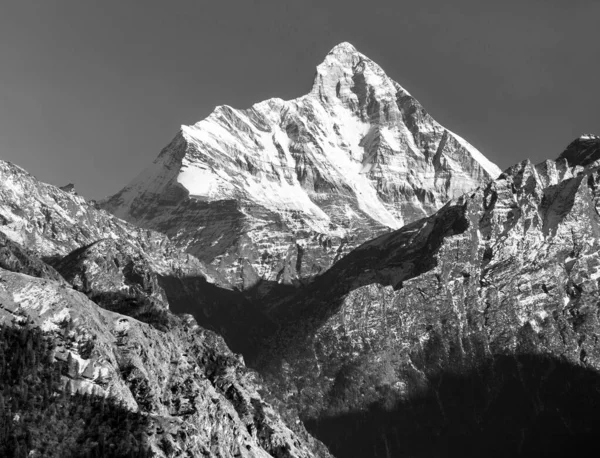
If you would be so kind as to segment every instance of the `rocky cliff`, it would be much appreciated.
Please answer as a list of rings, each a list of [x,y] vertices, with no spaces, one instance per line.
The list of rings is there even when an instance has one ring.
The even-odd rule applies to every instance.
[[[281,328],[259,350],[251,362],[267,374],[272,387],[299,409],[315,434],[325,440],[337,457],[380,456],[547,456],[574,452],[600,430],[594,411],[600,401],[598,394],[600,359],[598,307],[600,268],[600,163],[593,159],[600,140],[586,136],[574,142],[558,160],[534,164],[526,160],[506,170],[497,180],[449,202],[435,214],[361,245],[313,282],[290,297],[278,297],[268,306],[270,316]]]
[[[501,171],[465,140],[439,125],[407,91],[387,76],[379,66],[346,42],[334,47],[318,67],[311,92],[295,100],[269,99],[244,111],[221,105],[207,118],[192,126],[185,126],[151,165],[123,190],[102,203],[107,210],[133,223],[168,234],[175,243],[216,268],[238,287],[248,289],[261,281],[289,284],[319,274],[361,242],[432,213],[448,201],[499,175]]]
[[[600,313],[600,137],[585,135],[571,143],[558,159],[535,165],[525,160],[502,173],[467,142],[437,124],[409,93],[385,75],[382,69],[347,43],[336,46],[318,67],[311,93],[292,101],[273,99],[244,110],[222,107],[194,126],[185,127],[143,174],[101,206],[131,221],[124,221],[77,196],[71,185],[63,189],[41,183],[19,167],[0,161],[0,373],[0,453],[9,456],[104,456],[329,457],[328,449],[305,430],[322,439],[338,458],[362,457],[497,456],[562,456],[576,454],[598,441],[600,399]],[[75,419],[68,430],[61,418]],[[43,430],[57,432],[51,441]]]
[[[9,403],[8,417],[2,406],[0,450],[9,456],[96,456],[103,449],[104,456],[329,457],[326,447],[310,437],[293,411],[288,410],[264,387],[259,376],[245,367],[243,359],[229,350],[221,337],[198,326],[192,316],[177,316],[171,313],[167,295],[169,280],[190,277],[200,280],[200,285],[219,283],[218,275],[195,258],[172,245],[164,235],[137,228],[89,204],[76,195],[42,183],[13,164],[0,163],[0,328],[16,329],[25,352],[8,367],[13,374],[27,366],[27,379],[1,381],[0,401]],[[89,407],[91,399],[105,399],[128,419],[120,426],[130,428],[133,413],[142,425],[126,454],[110,448],[116,437],[103,437],[101,442],[85,442],[87,448],[77,451],[77,442],[59,452],[56,445],[36,436],[36,430],[43,436],[39,418],[54,418],[55,410],[70,405],[68,416],[79,415],[83,425],[99,412]],[[32,332],[41,332],[45,348],[52,349],[48,357],[36,355],[31,346]],[[64,443],[84,440],[64,435]],[[106,430],[108,423],[95,424],[98,431]],[[78,400],[66,405],[65,394]],[[1,331],[3,339],[12,332]],[[2,339],[3,348],[11,343]],[[22,431],[8,436],[7,431]],[[30,416],[38,411],[38,420]]]
[[[17,243],[35,255],[50,262],[58,261],[73,251],[92,245],[101,240],[111,240],[128,247],[130,254],[134,251],[146,258],[149,265],[157,272],[164,275],[175,273],[202,276],[217,284],[227,283],[215,270],[173,245],[167,237],[157,232],[136,227],[96,207],[78,195],[39,181],[20,167],[5,161],[0,161],[0,230],[10,240]]]

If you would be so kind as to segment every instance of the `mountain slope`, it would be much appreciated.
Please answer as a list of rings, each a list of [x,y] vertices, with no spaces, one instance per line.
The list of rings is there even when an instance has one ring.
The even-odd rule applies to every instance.
[[[0,160],[0,229],[10,240],[19,244],[29,250],[34,254],[49,261],[60,259],[71,252],[104,239],[119,241],[132,247],[132,249],[144,254],[155,271],[166,274],[177,271],[192,275],[202,276],[218,284],[228,284],[215,270],[174,246],[166,236],[157,232],[139,228],[119,219],[87,202],[81,197],[71,192],[66,192],[54,186],[41,182],[21,168],[11,163]]]
[[[598,307],[600,268],[600,163],[588,161],[591,145],[585,138],[569,146],[571,165],[564,157],[534,165],[527,160],[506,170],[496,181],[452,201],[435,214],[363,244],[293,297],[280,298],[268,306],[271,319],[278,323],[281,331],[266,341],[250,363],[268,377],[272,388],[298,407],[315,432],[338,457],[369,456],[479,456],[483,453],[493,456],[535,456],[529,446],[554,451],[538,443],[546,436],[538,428],[547,421],[556,446],[559,440],[574,446],[578,435],[600,430],[588,407],[598,404],[597,388],[600,359]],[[579,394],[570,390],[569,374],[587,379]],[[422,446],[403,448],[402,441],[410,440],[412,435],[423,438]],[[515,421],[502,423],[508,416]]]
[[[499,175],[500,170],[463,139],[440,126],[406,90],[389,78],[379,66],[346,42],[334,47],[319,66],[310,93],[294,100],[269,99],[243,111],[221,105],[207,118],[192,126],[185,126],[152,164],[127,187],[101,204],[107,210],[136,224],[166,233],[179,245],[202,260],[213,265],[238,287],[249,288],[261,281],[289,283],[321,273],[352,248],[370,238],[432,213],[447,201]]]
[[[7,399],[9,416],[2,406],[2,429],[0,448],[11,456],[61,456],[56,443],[33,436],[38,431],[61,430],[61,420],[46,429],[41,421],[52,421],[55,410],[70,406],[66,416],[79,415],[76,426],[98,420],[97,406],[104,406],[103,399],[116,410],[126,429],[135,418],[136,427],[129,452],[142,456],[285,457],[329,456],[325,447],[309,435],[295,415],[268,392],[255,372],[247,370],[241,357],[231,352],[221,337],[198,326],[191,316],[174,316],[169,307],[170,284],[181,278],[191,279],[196,292],[207,286],[219,290],[219,275],[192,256],[173,246],[166,236],[152,231],[139,229],[95,207],[74,194],[40,182],[19,167],[0,161],[0,335],[20,335],[23,354],[10,360],[9,373],[27,372],[27,379],[0,382],[0,406]],[[29,342],[31,336],[45,339],[41,348],[53,349],[38,359]],[[90,430],[115,431],[116,418],[106,420]],[[86,441],[86,450],[101,449],[120,438],[105,436],[106,445]],[[65,450],[77,450],[73,437],[65,437]],[[107,450],[103,456],[138,456]],[[59,399],[51,407],[47,399]],[[31,418],[32,412],[40,412],[36,420]],[[49,373],[52,380],[39,377]],[[7,431],[22,432],[6,436]]]
[[[201,329],[189,318],[167,332],[162,332],[134,319],[101,309],[81,294],[53,281],[39,279],[0,269],[0,324],[21,327],[27,325],[41,329],[55,345],[53,360],[64,362],[63,383],[72,393],[85,393],[119,402],[129,410],[150,415],[153,428],[163,430],[157,439],[148,441],[157,456],[234,456],[265,457],[274,456],[309,457],[314,455],[306,441],[289,429],[271,406],[264,402],[258,392],[260,383],[227,348],[222,340],[212,333]],[[152,430],[146,430],[145,434],[152,435]]]

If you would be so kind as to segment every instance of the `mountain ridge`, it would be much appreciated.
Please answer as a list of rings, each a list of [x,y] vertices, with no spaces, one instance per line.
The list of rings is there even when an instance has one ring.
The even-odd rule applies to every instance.
[[[555,160],[534,165],[528,159],[506,169],[497,179],[448,202],[437,213],[365,242],[313,280],[282,295],[246,297],[243,312],[264,312],[274,326],[260,346],[250,362],[267,380],[246,369],[243,358],[231,352],[220,336],[199,326],[190,316],[172,316],[173,293],[196,296],[210,286],[244,299],[211,269],[170,243],[169,237],[122,222],[73,194],[39,182],[17,166],[0,161],[0,324],[18,329],[33,325],[53,341],[53,367],[63,385],[62,396],[77,392],[119,401],[124,411],[141,412],[146,419],[136,437],[156,456],[191,452],[212,456],[329,456],[325,447],[307,433],[300,419],[339,457],[417,453],[446,450],[445,434],[479,435],[475,447],[489,447],[490,442],[513,456],[523,443],[532,451],[542,436],[538,423],[549,427],[555,437],[567,437],[570,451],[580,433],[585,438],[600,430],[592,420],[578,419],[572,407],[585,401],[587,416],[600,401],[593,393],[600,364],[600,350],[595,336],[600,330],[596,309],[600,277],[599,160],[595,159],[598,137],[581,136]],[[504,414],[497,396],[517,395],[517,407],[534,403],[527,412],[537,423],[518,422],[519,431],[493,419]],[[456,396],[472,396],[462,391],[465,387],[478,393],[472,409],[456,409]],[[572,375],[583,383],[584,393],[575,392],[564,380]],[[469,441],[457,441],[450,449],[468,454]],[[33,378],[25,382],[32,393],[40,389]],[[425,444],[399,443],[423,436]],[[428,429],[414,422],[414,418],[433,423]],[[209,311],[194,303],[199,316]],[[18,403],[10,407],[26,418]],[[184,288],[171,281],[190,282]],[[502,371],[509,381],[494,376]],[[573,402],[556,403],[564,396]]]
[[[434,405],[422,421],[435,423],[436,433],[428,432],[427,425],[409,426],[436,444],[437,453],[443,453],[453,434],[478,435],[494,422],[489,409],[505,391],[496,391],[506,380],[500,373],[478,378],[503,358],[548,358],[568,363],[574,372],[583,369],[595,374],[600,368],[600,347],[595,336],[600,327],[596,311],[600,284],[600,227],[599,160],[590,162],[587,142],[576,152],[570,144],[571,163],[563,156],[534,165],[527,159],[509,168],[496,180],[449,202],[435,214],[360,245],[304,290],[266,306],[279,328],[248,362],[266,376],[271,387],[297,405],[304,421],[313,426],[311,431],[324,440],[337,457],[354,457],[374,446],[386,457],[386,446],[399,455],[405,452],[396,437],[406,437],[399,424],[410,425],[412,416],[426,415],[418,401],[425,391]],[[493,436],[500,456],[520,456],[520,443],[537,444],[536,422],[515,431],[505,424],[502,430],[485,432]],[[474,407],[453,420],[445,415],[456,401],[467,397]],[[582,427],[561,426],[557,423],[562,443],[574,443]],[[452,393],[442,393],[443,380],[454,377],[469,379],[469,386],[454,385]],[[577,421],[577,407],[562,405],[562,419],[570,425]],[[454,453],[475,456],[468,441],[453,444]],[[379,423],[373,411],[384,417],[395,411],[397,425]],[[532,416],[546,422],[546,405],[540,404]],[[361,443],[361,432],[368,431],[376,442]],[[523,382],[517,378],[501,390],[513,390]],[[587,416],[588,428],[598,430],[599,423]],[[587,391],[581,396],[595,403],[595,396]],[[538,402],[525,396],[520,406]],[[524,371],[538,371],[536,361]],[[452,422],[471,425],[467,431]],[[506,442],[498,438],[508,433]],[[469,399],[479,389],[478,397]]]
[[[341,43],[330,51],[317,69],[311,92],[291,101],[274,98],[261,102],[244,111],[220,105],[206,118],[191,126],[183,126],[178,134],[151,165],[119,193],[101,202],[103,208],[138,225],[167,233],[175,243],[213,266],[239,288],[248,289],[264,280],[294,284],[325,270],[354,246],[374,236],[431,213],[448,200],[498,175],[500,170],[463,139],[439,125],[407,91],[388,77],[380,67],[347,43]]]
[[[2,421],[11,426],[0,434],[0,449],[18,457],[23,449],[35,456],[58,456],[60,452],[41,435],[32,440],[31,422],[38,421],[31,403],[37,403],[40,396],[69,400],[73,408],[64,414],[80,422],[94,421],[101,432],[106,425],[73,409],[90,397],[114,404],[123,416],[145,418],[142,429],[134,432],[141,442],[130,442],[129,448],[158,457],[191,455],[223,457],[236,456],[252,457],[283,456],[292,457],[329,456],[326,448],[307,433],[293,412],[287,410],[263,385],[256,373],[247,369],[241,357],[231,352],[219,335],[198,325],[191,315],[173,315],[169,302],[170,283],[182,278],[193,278],[192,286],[202,289],[207,284],[231,293],[231,286],[212,269],[176,247],[162,234],[133,226],[94,206],[75,194],[41,182],[18,166],[0,160],[0,336],[36,329],[52,351],[47,359],[26,359],[30,349],[18,357],[16,364],[29,364],[28,371],[33,374],[52,373],[56,383],[49,386],[36,375],[17,381],[23,403],[13,400],[7,412],[2,410]],[[29,436],[4,434],[8,432],[29,431]],[[126,434],[128,425],[111,423]],[[60,430],[62,423],[55,413],[53,423]],[[111,456],[127,456],[110,449]],[[97,441],[89,446],[101,450]],[[117,438],[107,437],[107,446]]]
[[[90,397],[115,401],[119,417],[145,419],[124,432],[134,438],[127,451],[161,456],[330,457],[327,447],[339,458],[406,456],[528,456],[576,450],[579,438],[592,439],[600,430],[597,414],[600,365],[600,137],[586,134],[571,142],[557,159],[534,164],[526,159],[501,172],[463,139],[439,125],[408,92],[348,43],[340,43],[319,64],[310,93],[295,100],[268,99],[244,111],[221,105],[207,118],[181,130],[138,181],[98,206],[78,196],[71,186],[60,188],[42,183],[16,165],[0,161],[0,327],[1,347],[23,349],[19,363],[31,365],[27,378],[11,385],[5,425],[28,425],[35,400],[72,396],[71,413],[93,410],[75,408]],[[43,443],[30,435],[12,436],[0,449],[46,454]],[[30,342],[46,338],[48,354],[38,361]],[[102,449],[105,443],[86,438],[87,451]],[[52,374],[53,384],[44,383],[35,373]],[[99,207],[113,211],[146,228],[118,218]]]

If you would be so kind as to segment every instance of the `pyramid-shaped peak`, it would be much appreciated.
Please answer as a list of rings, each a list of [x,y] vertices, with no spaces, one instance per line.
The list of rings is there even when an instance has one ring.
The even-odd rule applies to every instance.
[[[370,60],[356,49],[350,42],[342,42],[332,48],[326,56],[323,63],[331,65],[337,65],[341,64],[345,66],[349,64],[352,65],[361,60]]]
[[[335,46],[334,46],[328,54],[354,54],[358,53],[358,51],[351,43],[347,42],[342,42]]]
[[[385,73],[379,65],[360,52],[349,42],[342,42],[331,49],[321,64],[317,66],[317,72],[311,93],[320,95],[321,100],[330,101],[336,98],[347,99],[351,93],[361,92],[370,93],[369,87],[374,87],[380,96],[384,91],[393,98],[392,93],[396,91],[395,84]],[[360,75],[355,79],[353,75]]]
[[[310,93],[289,101],[275,98],[254,104],[250,110],[220,106],[207,118],[182,131],[151,166],[119,193],[102,204],[104,208],[146,227],[164,230],[191,253],[216,266],[223,259],[245,258],[243,269],[237,271],[225,260],[218,268],[236,287],[249,288],[261,279],[288,282],[314,275],[317,270],[329,268],[338,255],[324,257],[320,243],[299,233],[315,233],[340,241],[352,236],[353,244],[433,213],[448,201],[500,175],[501,171],[465,140],[443,128],[397,83],[384,73],[378,65],[346,41],[334,46],[317,68]],[[286,255],[303,247],[304,261],[289,264]],[[344,242],[330,253],[354,248]],[[260,219],[270,225],[268,230],[254,224]],[[225,230],[232,235],[220,239]]]

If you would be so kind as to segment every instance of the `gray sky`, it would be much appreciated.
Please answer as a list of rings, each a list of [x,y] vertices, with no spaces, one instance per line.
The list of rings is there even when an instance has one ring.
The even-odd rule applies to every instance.
[[[413,94],[438,121],[470,141],[502,168],[527,157],[535,161],[556,157],[571,140],[583,133],[600,133],[600,39],[598,35],[599,0],[468,0],[318,1],[182,0],[176,1],[4,0],[0,17],[0,158],[19,164],[42,180],[59,185],[74,182],[80,194],[92,199],[116,192],[155,158],[183,124],[192,124],[207,116],[216,105],[227,104],[241,109],[270,97],[295,98],[309,91],[316,66],[334,45],[347,40],[380,65],[393,78]]]

